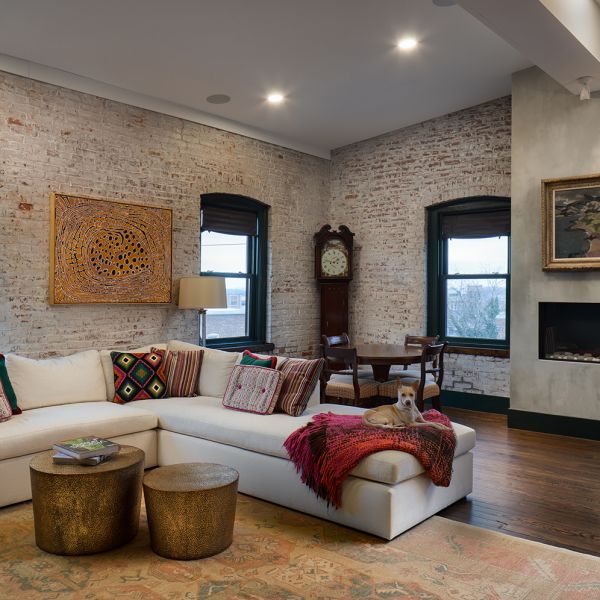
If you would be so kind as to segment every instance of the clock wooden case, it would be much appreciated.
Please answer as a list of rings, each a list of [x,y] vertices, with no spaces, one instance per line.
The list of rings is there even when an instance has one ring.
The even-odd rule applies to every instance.
[[[315,245],[315,276],[320,287],[321,303],[321,335],[331,336],[340,334],[348,331],[348,295],[349,283],[352,279],[352,273],[353,263],[352,259],[354,234],[346,226],[341,225],[338,231],[332,230],[331,225],[325,225],[314,235]]]

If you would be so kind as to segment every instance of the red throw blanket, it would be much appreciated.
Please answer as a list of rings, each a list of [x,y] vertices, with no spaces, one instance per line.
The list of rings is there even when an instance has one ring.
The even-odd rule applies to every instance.
[[[435,485],[446,487],[450,484],[456,440],[455,431],[441,431],[432,427],[410,427],[398,429],[384,429],[364,425],[360,415],[342,415],[330,413],[316,414],[311,422],[291,434],[283,444],[301,476],[301,480],[319,496],[337,508],[341,506],[342,483],[359,462],[368,455],[385,450],[396,450],[410,453],[419,460]],[[448,417],[432,409],[422,414],[426,420],[451,426]]]

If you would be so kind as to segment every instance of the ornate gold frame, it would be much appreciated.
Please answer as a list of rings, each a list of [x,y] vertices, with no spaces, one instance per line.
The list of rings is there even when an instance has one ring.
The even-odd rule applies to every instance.
[[[49,304],[64,304],[68,305],[87,304],[154,304],[167,305],[173,302],[173,239],[172,232],[173,220],[172,209],[158,206],[134,203],[118,200],[112,200],[101,198],[95,198],[83,195],[69,194],[63,194],[59,192],[53,192],[50,196],[50,250],[49,271]],[[73,300],[57,299],[56,294],[56,281],[55,283],[57,254],[56,247],[57,226],[56,215],[56,200],[58,196],[75,198],[95,202],[99,201],[120,206],[132,206],[138,208],[164,211],[168,216],[169,225],[166,233],[168,237],[168,246],[169,258],[168,265],[169,295],[162,300],[147,300],[139,299],[133,300],[103,299]]]
[[[550,179],[542,180],[541,185],[542,231],[542,267],[544,271],[572,271],[595,270],[600,269],[600,258],[555,258],[555,230],[554,207],[554,192],[559,190],[576,189],[583,189],[591,187],[600,187],[600,174],[593,174],[584,176]]]

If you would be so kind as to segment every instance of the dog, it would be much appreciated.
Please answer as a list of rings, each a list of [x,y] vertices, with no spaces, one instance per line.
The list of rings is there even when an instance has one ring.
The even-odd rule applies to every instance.
[[[420,382],[416,381],[410,386],[404,385],[398,379],[398,400],[396,404],[392,405],[384,405],[366,411],[363,415],[363,422],[365,425],[383,428],[402,428],[416,426],[427,426],[432,427],[441,431],[450,431],[451,429],[442,424],[426,421],[418,409],[415,402],[417,392]]]

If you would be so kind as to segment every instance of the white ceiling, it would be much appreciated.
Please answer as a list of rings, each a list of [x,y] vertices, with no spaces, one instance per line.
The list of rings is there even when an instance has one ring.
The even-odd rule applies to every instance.
[[[217,116],[222,128],[245,131],[256,137],[326,156],[329,150],[510,93],[510,74],[532,64],[458,5],[440,9],[427,0],[103,0],[94,2],[77,0],[0,0],[0,53],[44,65],[167,102],[163,112],[175,114],[168,106],[188,107],[187,116],[203,123],[203,112]],[[413,53],[402,53],[394,45],[403,35],[414,35],[421,43]],[[263,97],[274,89],[286,93],[287,101],[279,107],[268,106]],[[217,93],[229,94],[233,101],[224,105],[208,104],[205,97]],[[52,70],[28,69],[46,82],[52,80]],[[110,86],[95,86],[97,94],[112,98]],[[146,105],[130,94],[131,104]],[[12,64],[6,56],[0,67]],[[160,110],[160,102],[151,104]]]

